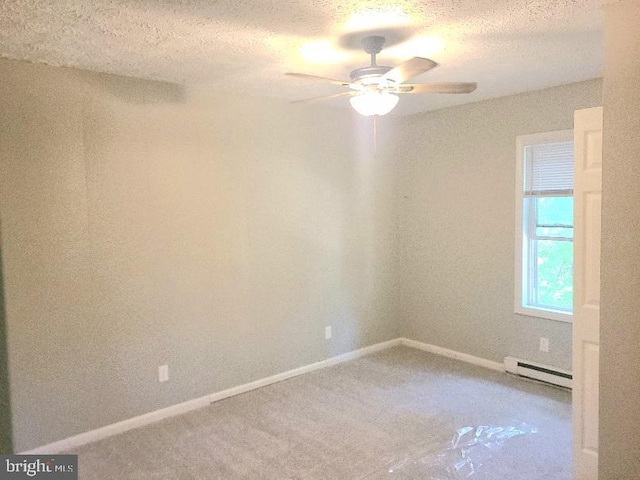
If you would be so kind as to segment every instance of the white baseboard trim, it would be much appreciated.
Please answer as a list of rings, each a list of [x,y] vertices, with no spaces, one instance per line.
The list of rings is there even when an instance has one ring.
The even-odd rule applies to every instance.
[[[37,455],[48,454],[54,454],[65,451],[71,451],[83,445],[94,442],[168,418],[186,413],[190,411],[204,407],[214,402],[317,370],[328,367],[396,346],[401,345],[403,339],[398,338],[366,347],[311,364],[225,390],[187,401],[86,432],[20,453]]]
[[[502,372],[505,372],[504,364],[492,361],[482,358],[452,350],[437,346],[405,338],[400,338],[400,344],[409,347],[422,350],[431,353],[450,358],[486,368]]]
[[[402,345],[501,372],[506,371],[503,364],[441,347],[405,338],[398,338],[392,340],[376,344],[278,374],[174,405],[128,419],[26,451],[19,453],[38,455],[72,451],[78,447],[157,422],[161,420],[179,415],[207,406],[211,403],[301,375],[317,370],[328,367],[396,346]]]

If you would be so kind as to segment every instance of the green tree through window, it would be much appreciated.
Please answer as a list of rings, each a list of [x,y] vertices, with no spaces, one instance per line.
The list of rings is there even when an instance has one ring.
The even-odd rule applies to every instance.
[[[573,302],[573,197],[542,197],[535,199],[536,228],[535,234],[531,236],[531,240],[535,254],[535,271],[532,304],[556,310],[571,311]]]
[[[518,218],[520,222],[516,236],[518,247],[516,294],[516,312],[555,319],[568,320],[573,308],[573,149],[572,132],[566,131],[518,137],[519,164],[518,171]]]

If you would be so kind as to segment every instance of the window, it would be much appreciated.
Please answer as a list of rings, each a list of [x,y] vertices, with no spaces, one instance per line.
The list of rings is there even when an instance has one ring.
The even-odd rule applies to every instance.
[[[518,156],[516,204],[516,261],[515,312],[545,318],[570,322],[572,318],[573,298],[573,131],[562,131],[517,137]]]

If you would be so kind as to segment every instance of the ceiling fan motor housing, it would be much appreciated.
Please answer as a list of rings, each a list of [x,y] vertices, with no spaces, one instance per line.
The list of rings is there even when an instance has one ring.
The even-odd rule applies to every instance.
[[[374,80],[382,76],[392,69],[392,67],[380,66],[376,64],[376,55],[381,52],[385,42],[385,38],[381,36],[369,36],[362,39],[361,43],[366,53],[371,54],[371,62],[370,66],[361,68],[354,70],[350,73],[350,77],[353,82],[366,85],[374,83]]]
[[[350,73],[351,82],[366,83],[368,79],[378,78],[385,74],[392,69],[392,67],[382,66],[378,66],[376,65],[374,66],[365,67],[354,70]]]

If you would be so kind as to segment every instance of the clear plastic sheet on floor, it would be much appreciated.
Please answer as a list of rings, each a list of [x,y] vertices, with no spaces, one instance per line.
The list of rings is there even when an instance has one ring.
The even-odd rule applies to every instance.
[[[418,455],[408,456],[388,467],[389,476],[397,476],[401,478],[413,478],[447,480],[454,480],[472,478],[486,465],[490,462],[494,454],[501,449],[505,442],[515,437],[537,433],[537,427],[522,423],[517,426],[481,425],[476,427],[468,426],[458,429],[449,443],[442,446],[430,446]]]

